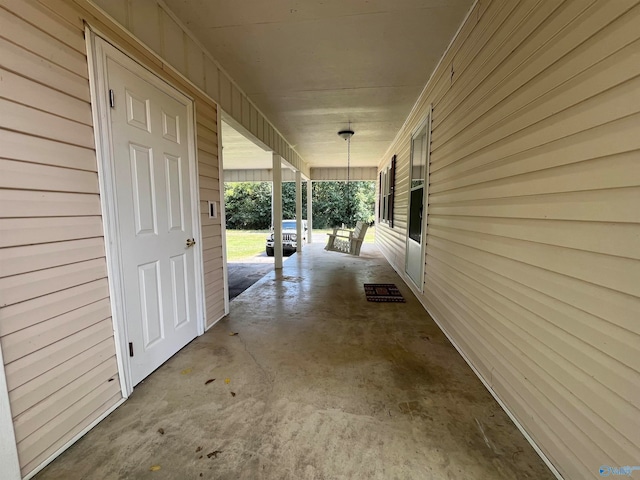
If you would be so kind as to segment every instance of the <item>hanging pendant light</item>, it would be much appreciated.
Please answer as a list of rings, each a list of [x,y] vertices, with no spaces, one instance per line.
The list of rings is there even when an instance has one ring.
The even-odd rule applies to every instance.
[[[353,136],[355,132],[354,131],[350,129],[345,129],[347,130],[342,130],[338,132],[338,135],[345,140],[349,141],[352,136]]]
[[[349,128],[345,130],[341,130],[337,133],[340,137],[347,141],[347,174],[346,191],[345,198],[347,205],[347,222],[351,223],[350,222],[351,218],[351,201],[350,188],[350,146],[351,138],[355,133],[350,127],[350,121],[349,124]]]

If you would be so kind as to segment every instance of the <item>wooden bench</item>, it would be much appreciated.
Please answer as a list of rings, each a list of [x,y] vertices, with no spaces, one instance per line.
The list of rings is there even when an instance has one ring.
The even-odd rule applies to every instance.
[[[328,233],[328,241],[325,250],[330,251],[336,251],[353,255],[359,256],[361,248],[368,226],[365,222],[358,221],[355,228],[352,230],[341,228],[334,228],[333,233]]]

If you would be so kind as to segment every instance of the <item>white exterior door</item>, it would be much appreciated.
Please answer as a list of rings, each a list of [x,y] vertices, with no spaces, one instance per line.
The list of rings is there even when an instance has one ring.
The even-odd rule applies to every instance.
[[[106,85],[112,101],[109,109],[113,176],[115,187],[115,206],[124,320],[131,387],[137,384],[198,335],[196,295],[196,265],[194,223],[197,219],[192,192],[196,187],[191,170],[195,168],[193,153],[192,101],[176,91],[120,53],[104,47],[108,53],[105,57]]]
[[[428,176],[429,122],[428,119],[412,137],[411,146],[408,222],[406,248],[406,258],[405,271],[420,291],[423,291],[424,281],[424,268],[425,262],[424,251],[424,228],[426,221],[426,211],[428,188]]]

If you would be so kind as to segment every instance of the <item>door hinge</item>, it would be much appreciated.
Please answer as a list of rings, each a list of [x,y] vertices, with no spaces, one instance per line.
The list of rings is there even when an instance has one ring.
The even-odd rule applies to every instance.
[[[114,108],[115,104],[115,95],[113,89],[110,89],[109,92],[109,104],[111,108]]]
[[[130,357],[132,357],[134,356],[133,343],[131,342],[129,342],[129,353]]]

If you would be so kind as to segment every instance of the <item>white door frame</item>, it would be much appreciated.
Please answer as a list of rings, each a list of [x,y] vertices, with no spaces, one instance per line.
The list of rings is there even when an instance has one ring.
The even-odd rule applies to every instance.
[[[227,249],[226,218],[224,179],[223,154],[222,121],[222,111],[220,106],[217,106],[217,112],[216,116],[218,129],[218,158],[219,188],[220,195],[219,204],[219,212],[221,224],[223,267],[224,315],[228,315],[230,311],[229,302],[230,304],[229,295],[228,268]],[[208,329],[214,326],[218,319],[208,327]]]
[[[205,329],[204,284],[201,220],[199,210],[199,189],[196,153],[196,139],[195,104],[192,98],[183,93],[130,57],[103,36],[86,25],[85,34],[87,45],[92,109],[102,212],[106,251],[107,268],[114,333],[122,394],[126,399],[133,390],[129,357],[127,353],[128,337],[125,320],[124,303],[125,298],[119,237],[118,217],[115,202],[116,192],[113,160],[109,97],[106,75],[107,70],[106,61],[108,55],[126,63],[132,71],[162,91],[174,97],[179,96],[188,104],[187,130],[193,134],[188,137],[191,190],[193,229],[193,236],[197,240],[194,251],[196,296],[196,314],[197,334],[202,335]]]
[[[2,469],[3,477],[7,480],[20,480],[22,477],[19,463],[17,446],[12,415],[10,405],[10,400],[6,381],[6,377],[1,344],[0,347],[0,464]]]
[[[428,210],[429,177],[430,163],[431,124],[432,112],[432,105],[429,105],[426,115],[416,128],[412,131],[411,136],[408,188],[407,227],[405,245],[405,273],[418,289],[420,293],[424,293],[424,274],[426,259],[425,259]],[[409,236],[409,229],[411,210],[411,189],[413,158],[413,143],[414,137],[424,128],[426,128],[426,143],[425,174],[423,188],[423,197],[422,201],[423,215],[421,229],[421,233],[420,256],[421,260],[420,267],[420,285],[416,284],[406,270],[409,259],[408,254],[408,245],[411,240]]]

